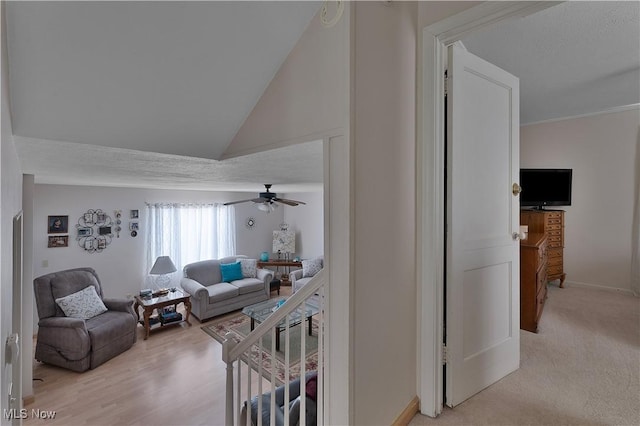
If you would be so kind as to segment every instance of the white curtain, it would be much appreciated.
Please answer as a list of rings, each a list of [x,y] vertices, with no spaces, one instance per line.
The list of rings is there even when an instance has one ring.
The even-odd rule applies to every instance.
[[[218,258],[235,254],[236,250],[235,213],[234,206],[225,206],[221,204],[147,204],[146,212],[147,236],[147,259],[146,271],[150,270],[158,256],[170,256],[177,269],[171,278],[172,285],[176,286],[184,266],[195,261]]]

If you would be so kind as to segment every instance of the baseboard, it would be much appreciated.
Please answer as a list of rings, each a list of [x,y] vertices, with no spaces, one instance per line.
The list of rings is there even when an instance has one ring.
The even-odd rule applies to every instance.
[[[584,283],[575,281],[571,281],[567,280],[564,285],[571,287],[580,287],[593,289],[597,290],[601,290],[618,292],[633,296],[635,294],[629,289],[624,289],[612,287],[602,286],[594,284]]]
[[[409,403],[408,405],[402,412],[395,420],[392,424],[392,426],[403,426],[408,425],[413,418],[419,411],[419,399],[416,395]]]

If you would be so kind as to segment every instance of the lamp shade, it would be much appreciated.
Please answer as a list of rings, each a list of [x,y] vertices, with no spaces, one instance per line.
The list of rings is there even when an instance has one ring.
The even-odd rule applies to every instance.
[[[177,271],[176,267],[172,261],[169,256],[159,256],[156,260],[152,268],[149,273],[153,275],[159,275],[171,273]]]
[[[278,205],[274,203],[264,202],[265,203],[260,203],[256,204],[256,208],[261,211],[263,211],[269,213],[276,210],[275,209],[279,206]]]

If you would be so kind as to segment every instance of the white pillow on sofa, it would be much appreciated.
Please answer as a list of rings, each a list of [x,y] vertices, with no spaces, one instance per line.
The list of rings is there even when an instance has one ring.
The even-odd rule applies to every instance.
[[[255,259],[238,258],[237,260],[241,263],[242,274],[244,278],[257,278],[257,260]]]
[[[84,289],[61,298],[55,299],[55,300],[67,317],[70,317],[84,319],[89,319],[107,311],[107,309],[103,302],[98,295],[94,286],[90,285]]]
[[[322,259],[318,258],[310,260],[302,260],[303,277],[312,277],[316,274],[323,268],[323,264]]]

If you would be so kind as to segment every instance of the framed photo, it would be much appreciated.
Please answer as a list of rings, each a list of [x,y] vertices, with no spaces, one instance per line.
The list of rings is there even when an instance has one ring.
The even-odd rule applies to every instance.
[[[108,235],[112,233],[111,228],[111,226],[102,226],[100,227],[99,228],[99,235]]]
[[[97,242],[97,248],[100,249],[105,249],[107,245],[105,239],[98,239]]]
[[[64,233],[68,233],[68,216],[61,216],[48,216],[48,234]]]
[[[94,249],[94,240],[90,238],[89,238],[85,240],[84,245],[84,249],[90,251]]]
[[[139,229],[139,225],[138,222],[130,222],[130,230],[133,231],[137,231]]]
[[[139,217],[139,210],[135,209],[130,211],[130,218],[133,219],[138,219]]]
[[[78,228],[77,233],[78,231],[78,237],[86,237],[92,235],[93,231],[92,228],[88,228],[84,227],[82,228]]]
[[[84,213],[84,221],[86,225],[93,225],[94,221],[94,217],[93,213],[86,212],[88,213]]]
[[[48,239],[48,248],[67,247],[68,247],[68,235],[63,235],[65,236],[49,236]]]

